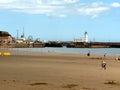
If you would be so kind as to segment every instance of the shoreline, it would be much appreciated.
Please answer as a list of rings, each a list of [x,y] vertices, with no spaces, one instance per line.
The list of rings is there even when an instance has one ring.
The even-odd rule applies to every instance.
[[[106,52],[106,55],[114,55],[119,56],[120,55],[119,52],[120,54],[120,49],[114,48],[109,49],[111,48],[9,48],[7,49],[1,49],[4,51],[12,50],[21,51],[26,51],[24,52],[28,51],[33,52],[39,52],[37,53],[42,52],[50,52],[63,53],[78,54],[87,54],[89,52],[92,54],[105,54]]]
[[[0,49],[0,51],[5,52],[12,51],[21,52],[26,53],[24,52],[31,53],[29,52],[36,53],[49,53],[47,52],[52,53],[57,53],[72,54],[88,54],[86,53],[90,52],[92,56],[92,54],[98,55],[102,55],[106,54],[108,57],[108,55],[111,56],[116,56],[116,57],[120,56],[119,53],[120,53],[120,49],[112,48],[114,49],[104,48],[91,48],[93,49],[87,48],[88,49],[84,48],[75,48],[77,49],[71,48],[7,48],[3,49]],[[17,54],[16,52],[15,54]],[[14,55],[14,52],[13,53]]]
[[[90,56],[87,56],[87,52],[86,54],[82,53],[84,54],[80,53],[69,53],[57,52],[53,51],[55,52],[51,51],[45,52],[39,52],[29,51],[15,50],[8,50],[4,51],[0,51],[2,53],[6,52],[10,53],[11,56],[71,56],[80,57],[78,56],[83,57],[94,59],[102,59],[100,60],[105,59],[110,58],[108,59],[112,58],[110,59],[115,59],[119,56],[117,55],[112,55],[106,54],[104,57],[104,54],[95,54],[91,53]]]

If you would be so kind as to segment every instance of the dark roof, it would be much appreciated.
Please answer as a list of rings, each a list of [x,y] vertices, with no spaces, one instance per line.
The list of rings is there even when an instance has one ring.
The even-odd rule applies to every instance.
[[[11,36],[8,32],[4,31],[0,31],[0,36]]]

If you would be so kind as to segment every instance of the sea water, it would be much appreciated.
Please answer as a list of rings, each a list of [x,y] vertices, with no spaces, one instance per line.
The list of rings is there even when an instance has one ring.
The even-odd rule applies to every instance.
[[[13,50],[25,51],[38,52],[52,52],[67,53],[72,53],[81,54],[85,54],[89,52],[93,54],[106,54],[104,53],[111,55],[120,55],[120,48],[55,48],[48,47],[44,48],[10,48]]]

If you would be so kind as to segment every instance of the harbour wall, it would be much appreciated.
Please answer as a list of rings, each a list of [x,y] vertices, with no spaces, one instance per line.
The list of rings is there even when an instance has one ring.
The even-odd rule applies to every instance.
[[[60,47],[75,48],[120,48],[120,43],[118,42],[88,42],[90,43],[82,42],[63,42],[59,43],[55,42],[53,43],[41,43],[33,44],[35,43],[31,44],[23,43],[18,44],[20,43],[8,44],[0,44],[0,48],[37,48],[52,47]]]

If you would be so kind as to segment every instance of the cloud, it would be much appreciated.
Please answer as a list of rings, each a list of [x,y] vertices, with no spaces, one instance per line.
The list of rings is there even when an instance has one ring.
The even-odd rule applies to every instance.
[[[13,0],[0,0],[0,3],[9,3],[15,1]]]
[[[115,2],[110,5],[113,7],[120,7],[120,3],[116,2]]]
[[[118,8],[120,7],[120,3],[116,2],[114,2],[111,4],[106,4],[102,2],[98,2],[86,3],[80,2],[80,0],[0,0],[0,9],[9,10],[13,12],[16,12],[30,14],[43,14],[48,16],[52,16],[63,17],[70,15],[81,15],[86,16],[97,17],[101,14],[108,11],[112,8]]]
[[[92,7],[90,8],[82,8],[78,9],[79,14],[81,15],[85,15],[92,16],[94,18],[98,16],[99,14],[109,10],[109,8],[107,7]]]
[[[94,2],[90,4],[86,4],[84,5],[79,7],[78,10],[79,14],[81,15],[92,16],[94,18],[98,16],[100,16],[98,15],[109,10],[111,8],[106,5],[105,6],[103,2]]]

